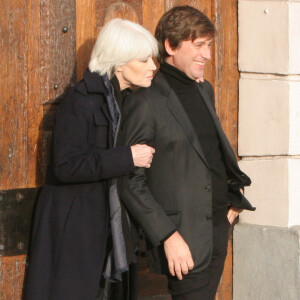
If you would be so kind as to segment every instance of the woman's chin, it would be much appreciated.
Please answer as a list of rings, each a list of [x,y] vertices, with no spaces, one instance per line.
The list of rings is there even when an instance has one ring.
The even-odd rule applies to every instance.
[[[146,80],[148,81],[137,83],[139,84],[135,84],[131,83],[131,89],[136,89],[142,87],[146,88],[151,86],[152,80]]]
[[[152,80],[150,80],[144,83],[140,84],[140,87],[146,87],[144,88],[149,87],[150,87],[152,82]]]

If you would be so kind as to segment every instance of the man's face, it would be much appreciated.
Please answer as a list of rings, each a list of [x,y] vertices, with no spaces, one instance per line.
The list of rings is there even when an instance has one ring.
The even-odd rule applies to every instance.
[[[183,41],[177,49],[171,51],[170,56],[166,58],[166,62],[174,66],[185,73],[188,77],[194,80],[199,81],[203,81],[204,67],[206,63],[211,57],[211,48],[213,40],[211,37],[203,37],[205,38],[200,37],[195,39],[194,41],[189,40],[187,41]]]

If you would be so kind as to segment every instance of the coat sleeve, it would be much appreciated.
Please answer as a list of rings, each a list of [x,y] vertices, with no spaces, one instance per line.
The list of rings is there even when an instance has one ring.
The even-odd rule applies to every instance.
[[[147,185],[146,170],[145,168],[135,168],[135,172],[122,178],[121,193],[121,198],[130,213],[143,229],[146,233],[149,239],[154,246],[160,245],[172,232],[176,231],[176,227],[166,214],[162,207],[155,200]],[[140,97],[134,94],[126,98],[123,111],[125,120],[123,124],[123,140],[127,145],[134,144],[144,144],[153,145],[155,133],[155,121],[149,104],[146,99]]]
[[[89,127],[89,115],[83,110],[75,109],[69,101],[63,101],[58,109],[53,136],[53,153],[54,171],[57,178],[62,182],[90,182],[122,176],[134,170],[132,155],[130,147],[126,146],[107,149],[97,149],[97,151],[91,150],[88,143]]]

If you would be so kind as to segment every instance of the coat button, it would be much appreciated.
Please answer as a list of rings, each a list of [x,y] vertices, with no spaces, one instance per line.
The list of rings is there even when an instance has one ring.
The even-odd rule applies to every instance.
[[[212,186],[209,185],[205,186],[205,190],[206,192],[210,192],[211,191],[211,187]]]
[[[211,222],[213,219],[214,218],[210,215],[207,215],[206,217],[207,221]]]

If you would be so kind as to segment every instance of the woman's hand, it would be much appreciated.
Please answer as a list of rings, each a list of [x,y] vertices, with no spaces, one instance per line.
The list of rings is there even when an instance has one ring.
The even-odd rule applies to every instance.
[[[144,144],[137,144],[133,146],[131,146],[132,155],[134,164],[137,167],[141,167],[150,168],[153,157],[154,152],[155,154],[155,149],[151,147]]]

